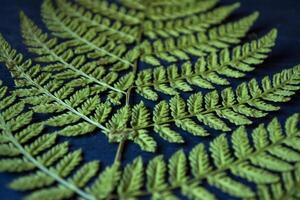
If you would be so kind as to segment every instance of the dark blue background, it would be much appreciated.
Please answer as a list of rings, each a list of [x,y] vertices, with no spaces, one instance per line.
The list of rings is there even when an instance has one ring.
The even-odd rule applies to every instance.
[[[300,19],[299,15],[300,9],[300,1],[294,0],[241,0],[242,6],[234,15],[235,17],[247,15],[256,10],[260,12],[260,17],[253,28],[248,39],[264,34],[274,27],[279,30],[279,35],[276,46],[267,61],[258,67],[255,71],[250,73],[244,80],[254,77],[258,79],[266,75],[271,75],[285,68],[288,68],[300,63]],[[22,42],[19,27],[19,11],[22,10],[44,29],[44,26],[40,19],[40,6],[41,0],[0,0],[0,31],[13,47],[26,54],[26,50]],[[90,136],[71,139],[71,144],[74,149],[82,147],[86,160],[92,160],[96,159],[101,160],[102,167],[111,164],[113,161],[117,146],[116,144],[109,144],[106,138],[101,134],[88,135]],[[185,151],[188,151],[199,142],[203,142],[207,143],[212,138],[196,138],[186,133],[182,133],[186,141],[185,145],[175,145],[169,144],[157,138],[159,148],[158,153],[164,154],[167,158],[180,147],[183,147]],[[300,97],[299,92],[290,103],[282,104],[282,108],[279,112],[274,112],[262,120],[256,120],[254,124],[251,128],[260,123],[269,121],[272,116],[278,116],[281,121],[291,114],[300,111]],[[10,190],[6,186],[16,175],[2,173],[0,176],[0,200],[11,200],[20,199],[24,194]],[[141,152],[136,145],[127,144],[123,159],[125,164],[140,154],[145,161],[157,154]],[[6,85],[13,87],[13,83],[9,73],[4,65],[0,64],[0,77]],[[227,4],[237,2],[232,0],[221,0],[221,4]],[[240,81],[233,80],[233,87]],[[221,199],[229,199],[229,197],[225,196]],[[217,134],[213,133],[214,137]],[[64,138],[59,139],[64,141]]]

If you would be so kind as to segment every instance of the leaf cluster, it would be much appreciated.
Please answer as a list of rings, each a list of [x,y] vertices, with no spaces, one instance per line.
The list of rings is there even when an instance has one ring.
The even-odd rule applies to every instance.
[[[243,40],[260,14],[256,12],[237,20],[223,22],[241,5],[238,3],[217,7],[217,0],[123,0],[117,3],[89,0],[44,0],[41,7],[42,19],[49,31],[45,32],[34,23],[24,12],[20,12],[22,38],[29,52],[33,54],[32,59],[28,59],[18,52],[0,35],[0,62],[5,64],[14,78],[16,88],[10,93],[0,83],[0,171],[17,172],[27,172],[9,184],[14,190],[31,191],[27,199],[69,199],[77,197],[90,200],[103,199],[134,199],[148,195],[155,199],[177,199],[174,190],[178,190],[189,199],[205,200],[218,199],[211,187],[234,197],[246,199],[290,199],[299,197],[299,191],[293,187],[299,185],[299,157],[300,146],[297,113],[287,119],[283,129],[275,117],[268,125],[261,124],[248,135],[246,128],[257,118],[264,118],[269,112],[280,110],[280,103],[287,102],[300,88],[300,65],[295,66],[259,80],[254,78],[231,87],[232,79],[241,79],[267,59],[276,41],[278,30],[274,29],[258,39]],[[158,145],[155,139],[159,137],[170,143],[183,143],[186,138],[178,132],[186,132],[198,137],[211,137],[212,130],[221,133],[207,145],[200,143],[187,155],[180,149],[166,162],[161,155],[156,157],[145,166],[140,156],[123,169],[118,159],[125,141],[132,141],[144,151],[155,152]],[[68,142],[58,144],[57,137],[80,136],[100,132],[105,134],[111,142],[120,143],[115,163],[98,174],[100,164],[96,161],[82,163],[82,150],[70,151]],[[36,123],[32,120],[35,113],[48,114],[44,121]],[[134,95],[141,97],[141,101],[133,104]],[[55,128],[56,132],[48,133],[47,127]],[[227,138],[226,132],[234,132]],[[248,187],[251,182],[256,187]],[[150,100],[154,106],[148,106]]]

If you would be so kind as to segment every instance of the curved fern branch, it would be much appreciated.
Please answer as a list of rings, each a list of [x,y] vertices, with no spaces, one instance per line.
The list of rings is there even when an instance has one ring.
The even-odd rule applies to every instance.
[[[270,77],[264,77],[261,82],[262,87],[254,78],[247,83],[243,83],[238,86],[235,91],[231,88],[226,88],[220,93],[213,91],[204,95],[201,93],[192,94],[186,101],[178,95],[172,98],[169,102],[165,101],[161,101],[154,107],[153,118],[153,124],[150,119],[150,111],[141,103],[132,109],[132,118],[131,123],[134,127],[125,130],[129,139],[140,145],[143,150],[154,151],[156,147],[156,143],[152,137],[148,134],[148,128],[152,128],[164,139],[170,142],[183,142],[182,137],[176,132],[170,128],[170,124],[174,122],[177,127],[197,136],[206,136],[210,134],[200,125],[195,122],[192,118],[196,118],[201,123],[215,130],[230,131],[229,124],[240,125],[245,125],[253,123],[249,118],[260,118],[265,116],[268,112],[278,110],[280,107],[272,105],[272,103],[282,102],[286,102],[290,100],[290,96],[300,89],[300,65],[288,70],[284,70],[280,73],[274,75],[271,82]],[[115,137],[117,142],[120,138],[119,134],[124,133],[124,126],[119,129],[113,129],[113,133],[111,137]],[[120,123],[126,124],[129,119],[127,116],[126,118],[117,118]]]
[[[232,50],[225,49],[218,53],[212,53],[205,57],[199,58],[193,67],[189,61],[179,67],[172,65],[166,68],[162,67],[156,67],[158,68],[144,70],[139,72],[135,85],[136,91],[144,97],[151,100],[157,100],[158,94],[153,89],[168,95],[173,95],[178,93],[175,89],[186,92],[194,90],[190,85],[201,87],[199,88],[214,89],[214,85],[228,85],[230,81],[220,76],[239,78],[245,76],[245,72],[253,71],[254,65],[262,63],[267,56],[266,54],[270,52],[272,47],[274,46],[277,35],[277,30],[273,30],[260,39],[236,47]]]

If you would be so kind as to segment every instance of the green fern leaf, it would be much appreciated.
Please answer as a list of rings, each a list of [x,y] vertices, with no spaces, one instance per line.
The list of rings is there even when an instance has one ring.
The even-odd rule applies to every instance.
[[[41,11],[43,20],[50,34],[43,31],[21,11],[20,15],[22,35],[28,50],[35,55],[33,60],[26,59],[9,45],[0,34],[0,62],[4,63],[10,71],[17,87],[10,95],[0,81],[0,172],[24,172],[9,184],[12,189],[29,192],[25,199],[85,199],[89,200],[108,199],[135,199],[149,196],[153,199],[176,200],[179,193],[189,199],[211,200],[218,199],[217,190],[232,197],[247,199],[293,199],[299,197],[299,191],[293,187],[299,185],[300,138],[298,127],[298,114],[287,118],[284,129],[276,118],[266,125],[261,124],[249,134],[244,126],[252,124],[255,118],[265,117],[269,112],[278,110],[280,103],[289,101],[300,88],[300,65],[258,81],[254,79],[240,84],[235,88],[227,87],[233,78],[244,77],[267,58],[276,40],[278,30],[274,29],[262,37],[245,43],[240,43],[258,17],[258,11],[237,21],[222,22],[239,7],[239,3],[215,8],[218,0],[144,0],[122,0],[117,3],[87,0],[43,0]],[[145,166],[140,156],[124,166],[120,161],[126,141],[136,143],[142,151],[154,152],[157,148],[156,136],[173,143],[184,143],[184,138],[176,130],[180,129],[195,136],[210,138],[209,129],[225,132],[231,131],[236,126],[240,126],[230,135],[220,134],[210,142],[197,144],[187,156],[183,150],[178,150],[166,161],[158,155]],[[119,143],[114,163],[99,172],[99,161],[84,162],[81,150],[70,151],[68,142],[57,143],[58,136],[79,136],[99,132],[104,133],[110,142]],[[34,123],[35,113],[47,114],[45,120]],[[137,92],[142,98],[137,103],[131,99]],[[55,132],[47,133],[44,127],[55,128]],[[154,101],[150,107],[144,98]],[[147,64],[145,69],[140,70],[140,64]]]
[[[147,189],[153,193],[158,193],[166,189],[167,187],[167,185],[165,181],[165,174],[167,170],[167,167],[163,160],[163,156],[159,156],[150,161],[147,167]]]
[[[143,166],[142,159],[139,157],[134,160],[132,164],[128,165],[125,169],[119,186],[118,187],[118,195],[119,193],[121,199],[127,199],[136,195],[134,194],[141,188],[143,180]]]
[[[104,199],[113,192],[120,178],[119,165],[120,164],[115,164],[111,167],[106,168],[104,172],[102,172],[95,182],[93,184],[88,190],[90,190],[93,195],[97,198],[102,199]]]
[[[208,154],[206,153],[205,148],[203,145],[198,145],[191,151],[189,157],[189,161],[191,164],[191,171],[194,177],[200,177],[211,171],[212,169],[210,166],[208,158]]]
[[[186,172],[187,174],[186,164],[187,166],[187,160],[185,154],[182,152],[184,151],[179,151],[175,153],[170,159],[168,167],[169,167],[170,179],[169,181],[171,182],[173,186],[181,185],[187,181]]]
[[[182,191],[183,195],[187,196],[189,199],[198,200],[214,200],[216,199],[214,195],[206,190],[205,188],[197,186],[198,185],[194,184],[192,185],[187,185],[182,187]]]

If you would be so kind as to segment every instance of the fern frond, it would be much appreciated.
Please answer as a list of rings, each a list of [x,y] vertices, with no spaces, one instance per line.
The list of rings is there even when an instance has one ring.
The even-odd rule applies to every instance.
[[[225,49],[218,53],[211,53],[206,57],[202,57],[198,59],[194,66],[189,62],[184,63],[180,68],[175,65],[172,65],[166,68],[162,67],[158,67],[153,69],[147,69],[138,73],[137,79],[135,85],[137,92],[144,97],[151,100],[157,100],[158,96],[157,91],[169,95],[173,95],[178,93],[177,90],[186,92],[193,90],[191,86],[197,86],[201,88],[214,89],[214,85],[228,85],[229,81],[224,77],[230,77],[239,78],[245,76],[245,72],[253,70],[255,65],[262,63],[274,45],[277,34],[277,30],[273,30],[260,39],[235,47],[233,50]]]
[[[249,182],[259,187],[264,184],[279,185],[280,179],[280,174],[284,177],[283,181],[289,193],[285,197],[292,193],[295,195],[298,190],[295,186],[294,181],[298,181],[298,175],[293,178],[294,169],[298,173],[299,169],[300,153],[294,149],[299,149],[300,145],[300,132],[298,128],[299,120],[299,115],[295,114],[286,120],[284,131],[277,119],[275,118],[267,125],[262,124],[255,128],[250,136],[252,143],[248,137],[245,127],[240,127],[233,132],[229,139],[222,135],[213,140],[208,147],[210,151],[207,151],[204,144],[200,144],[194,147],[187,157],[182,150],[177,151],[168,161],[168,166],[169,170],[167,170],[167,163],[163,160],[162,156],[158,156],[151,160],[146,168],[146,175],[144,173],[140,158],[135,159],[132,164],[128,164],[123,173],[124,180],[133,180],[126,185],[119,186],[118,193],[118,197],[122,199],[129,199],[144,196],[151,196],[159,199],[168,197],[172,199],[176,198],[173,192],[176,189],[180,189],[182,195],[192,199],[217,199],[216,195],[206,185],[212,186],[232,197],[252,199],[258,194],[249,187]],[[278,185],[274,194],[275,199],[283,196]],[[299,156],[297,160],[289,161],[285,158],[293,157],[295,153]],[[283,156],[280,151],[273,153],[276,148],[288,153]],[[146,186],[145,192],[141,184],[147,174],[147,180],[143,181]],[[236,181],[236,177],[247,181],[240,182]],[[273,164],[281,165],[275,169]],[[294,145],[288,144],[292,141],[295,141]],[[228,145],[232,142],[232,148]],[[296,169],[292,166],[296,164]],[[276,170],[279,174],[273,172]],[[169,177],[168,181],[165,177]]]
[[[165,101],[161,101],[155,106],[153,114],[153,123],[149,123],[149,111],[144,111],[143,117],[139,117],[146,122],[145,125],[128,129],[125,132],[131,133],[134,137],[140,138],[135,133],[142,130],[152,128],[164,139],[170,142],[183,142],[182,138],[174,131],[170,127],[171,123],[175,123],[176,126],[196,136],[205,136],[209,135],[205,128],[201,124],[207,126],[212,129],[224,131],[231,131],[230,125],[247,125],[252,123],[251,118],[260,118],[266,116],[268,112],[278,110],[280,106],[274,106],[273,103],[289,101],[291,96],[299,89],[300,79],[300,66],[296,66],[288,70],[284,70],[280,73],[273,75],[272,80],[267,76],[263,78],[260,85],[255,79],[240,84],[234,91],[232,88],[227,88],[220,92],[214,91],[210,92],[205,95],[198,93],[192,94],[186,101],[178,95],[172,98],[169,102]],[[149,137],[143,136],[144,142],[153,148],[157,145]],[[192,118],[196,118],[202,124],[196,123]]]
[[[100,101],[98,95],[92,95],[88,87],[87,88],[74,92],[74,88],[69,86],[63,82],[54,81],[50,79],[50,74],[41,73],[40,66],[32,66],[30,60],[24,61],[23,63],[23,56],[12,49],[6,41],[0,35],[0,42],[1,46],[0,50],[0,54],[4,58],[0,60],[6,63],[15,77],[19,87],[29,86],[31,88],[20,88],[16,93],[23,98],[25,102],[33,105],[33,110],[44,113],[53,113],[58,112],[59,114],[50,119],[46,122],[48,125],[59,126],[67,126],[65,129],[61,130],[60,134],[69,135],[74,135],[90,133],[92,131],[96,128],[106,131],[108,129],[101,124],[105,122],[105,116],[99,117],[99,113],[107,113],[107,111],[111,109],[109,104],[105,103],[99,106]],[[74,125],[70,125],[76,122],[80,122],[81,119],[89,123],[82,123]],[[80,130],[78,133],[78,128],[84,128]]]
[[[60,188],[55,199],[62,199],[66,197],[70,197],[76,194],[86,199],[94,200],[95,198],[81,189],[83,188],[96,173],[98,169],[98,162],[90,162],[78,170],[76,168],[81,160],[81,150],[69,152],[68,143],[56,144],[56,134],[43,134],[44,123],[31,123],[33,112],[24,110],[24,104],[17,101],[14,95],[10,95],[3,92],[0,99],[1,104],[0,115],[0,147],[1,151],[0,168],[0,172],[27,172],[27,175],[24,175],[12,181],[9,186],[13,189],[21,191],[33,191],[26,199],[34,200],[43,197],[42,193],[49,193],[54,184],[58,184],[57,188]],[[0,90],[5,91],[8,89],[0,84]],[[72,175],[73,171],[76,174]],[[7,101],[9,99],[13,100]]]
[[[231,197],[246,199],[291,199],[300,197],[298,189],[300,178],[300,146],[299,113],[289,117],[283,127],[276,117],[267,125],[261,124],[250,133],[246,131],[246,125],[250,125],[257,118],[265,117],[269,112],[279,110],[280,102],[287,102],[300,88],[300,66],[285,70],[270,77],[266,76],[260,81],[253,79],[234,88],[229,87],[218,92],[214,86],[230,85],[230,79],[243,77],[266,59],[275,43],[278,31],[274,29],[260,39],[241,44],[242,39],[258,17],[258,11],[237,21],[220,24],[238,7],[240,3],[214,8],[219,0],[121,0],[119,4],[101,0],[44,0],[41,10],[43,19],[52,37],[44,32],[21,11],[20,15],[23,38],[30,52],[35,54],[36,65],[12,48],[0,34],[0,60],[9,68],[17,88],[11,93],[0,83],[0,172],[20,172],[20,176],[8,184],[12,189],[28,192],[26,199],[33,200],[47,199],[130,200],[150,196],[154,199],[177,199],[178,194],[189,199],[214,200],[218,198],[217,190]],[[184,138],[176,129],[201,137],[209,137],[209,129],[227,132],[240,125],[231,135],[220,134],[209,143],[201,143],[194,147],[188,155],[182,150],[175,152],[166,162],[162,155],[152,159],[145,166],[141,157],[136,157],[131,163],[124,165],[120,162],[124,145],[128,141],[135,143],[144,151],[154,152],[158,145],[154,138],[158,136],[170,143],[184,143]],[[94,133],[99,130],[107,136],[109,141],[119,143],[114,163],[99,172],[99,161],[82,162],[82,150],[69,150],[69,142],[57,143],[57,136],[79,136]],[[131,97],[136,93],[149,100],[158,101],[149,108],[143,99],[133,104]],[[42,122],[33,122],[34,113],[47,114]],[[154,66],[139,72],[139,66],[143,62]],[[170,65],[164,68],[161,64],[185,61],[180,66]],[[195,86],[212,91],[194,93]],[[44,127],[55,128],[55,132],[46,132]],[[167,100],[157,100],[165,95],[172,96]],[[197,57],[196,63],[191,63],[192,55]]]
[[[45,0],[42,6],[42,14],[44,21],[49,29],[53,32],[54,35],[60,38],[67,39],[67,41],[63,44],[68,47],[73,48],[75,52],[80,54],[85,53],[88,58],[96,59],[98,64],[109,64],[113,68],[120,69],[118,70],[126,69],[133,65],[133,62],[137,57],[139,53],[136,48],[128,51],[128,49],[125,44],[117,44],[116,41],[107,40],[105,36],[99,35],[97,33],[94,29],[89,29],[85,23],[81,23],[80,20],[71,18],[66,14],[57,9],[55,9],[51,1],[52,0]]]
[[[77,19],[88,27],[88,29],[92,29],[97,33],[101,34],[101,36],[106,37],[107,37],[112,40],[116,40],[121,42],[124,43],[131,43],[135,42],[138,36],[138,27],[127,26],[123,26],[121,22],[118,21],[112,22],[112,20],[108,18],[104,17],[100,15],[93,15],[91,12],[87,11],[82,7],[75,4],[73,4],[65,0],[57,0],[57,5],[60,10],[60,11],[65,13],[69,16],[77,20]]]
[[[71,81],[70,84],[74,87],[79,86],[81,87],[90,85],[92,93],[102,93],[107,90],[109,90],[109,99],[114,103],[119,103],[120,100],[126,92],[125,91],[134,81],[124,82],[129,76],[130,78],[132,73],[126,74],[118,79],[118,74],[114,72],[108,72],[102,67],[98,67],[97,62],[87,62],[87,59],[84,55],[74,56],[74,51],[61,44],[57,44],[57,38],[48,39],[47,34],[43,33],[35,24],[22,13],[21,16],[23,36],[30,51],[38,55],[37,60],[42,62],[51,63],[56,62],[56,64],[51,64],[47,66],[44,66],[43,71],[50,72],[57,72],[52,76],[60,81]]]
[[[244,37],[247,32],[250,28],[258,16],[257,12],[253,13],[253,14],[238,21],[219,26],[208,30],[207,33],[189,34],[181,36],[177,38],[169,38],[165,40],[155,40],[151,45],[148,41],[142,42],[141,47],[143,54],[140,59],[147,63],[154,65],[160,65],[159,59],[169,62],[175,62],[179,60],[185,60],[189,59],[188,53],[189,54],[197,56],[201,56],[205,55],[210,52],[215,52],[221,49],[227,48],[232,44],[236,44],[240,42],[240,38]]]
[[[60,72],[53,75],[60,80],[70,80],[73,78],[80,80],[81,84],[88,83],[93,83],[97,85],[101,88],[101,91],[105,91],[106,89],[113,90],[117,92],[125,93],[115,88],[110,85],[117,79],[117,74],[113,73],[107,73],[104,68],[100,68],[96,69],[98,65],[94,62],[86,62],[86,58],[83,56],[74,56],[74,50],[68,49],[65,45],[57,43],[57,38],[53,38],[49,39],[47,34],[43,33],[22,11],[20,15],[21,19],[21,24],[23,36],[25,42],[28,47],[30,52],[34,53],[38,56],[34,59],[41,62],[50,63],[60,63],[58,64],[52,64],[44,68],[48,70],[54,70]]]
[[[112,19],[113,20],[121,21],[121,22],[126,24],[129,25],[133,25],[141,23],[141,19],[145,15],[141,12],[134,9],[127,9],[124,7],[117,5],[113,3],[109,3],[105,1],[101,0],[97,1],[91,0],[76,0],[76,2],[80,4],[84,7],[90,10],[95,13]]]
[[[145,35],[152,39],[156,39],[159,37],[167,38],[168,37],[177,37],[181,34],[191,34],[194,32],[204,32],[210,27],[221,22],[235,10],[239,7],[239,3],[228,6],[224,6],[205,13],[202,13],[198,15],[193,15],[189,17],[181,19],[171,20],[165,21],[167,22],[161,21],[153,21],[149,20],[144,22],[144,29]]]
[[[187,3],[163,5],[159,5],[153,6],[153,2],[149,3],[150,7],[147,11],[147,17],[152,20],[156,21],[161,20],[167,20],[185,17],[204,12],[215,6],[218,1],[219,0],[210,0],[206,1],[196,1]]]

